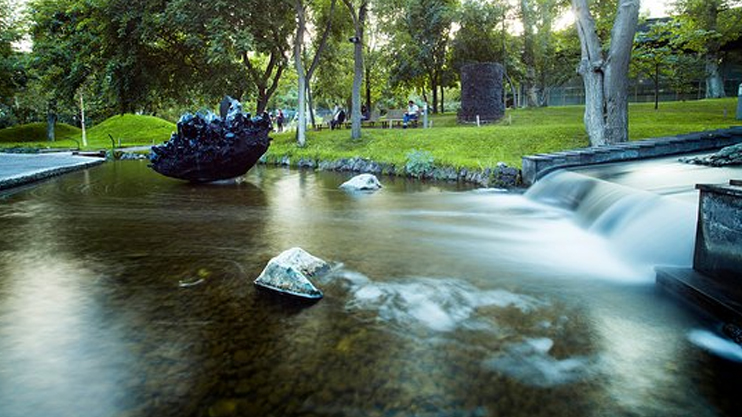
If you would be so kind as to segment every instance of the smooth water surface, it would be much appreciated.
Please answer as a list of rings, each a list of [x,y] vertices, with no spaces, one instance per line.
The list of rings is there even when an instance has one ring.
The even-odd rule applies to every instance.
[[[191,185],[159,176],[139,161],[127,161],[70,174],[0,198],[0,416],[460,416],[711,416],[738,415],[741,364],[712,353],[696,341],[699,332],[712,338],[716,325],[654,288],[651,250],[634,253],[611,231],[624,219],[576,213],[572,209],[541,204],[550,192],[522,195],[380,178],[385,187],[377,193],[345,193],[337,187],[351,175],[255,167],[240,184]],[[333,273],[317,282],[326,298],[308,306],[256,290],[252,283],[270,258],[295,245],[337,265]],[[683,264],[684,241],[666,249]]]

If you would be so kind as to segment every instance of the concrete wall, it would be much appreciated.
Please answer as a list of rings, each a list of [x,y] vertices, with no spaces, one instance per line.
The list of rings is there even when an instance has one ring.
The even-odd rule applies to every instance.
[[[733,128],[629,142],[617,145],[585,148],[548,154],[529,155],[522,158],[522,178],[524,185],[531,185],[545,175],[555,170],[563,168],[642,159],[705,151],[711,151],[742,142],[742,126],[731,127]]]
[[[742,284],[742,184],[738,181],[731,181],[729,185],[696,185],[700,192],[699,214],[694,261],[694,269],[706,275],[727,280],[736,280],[737,284]]]

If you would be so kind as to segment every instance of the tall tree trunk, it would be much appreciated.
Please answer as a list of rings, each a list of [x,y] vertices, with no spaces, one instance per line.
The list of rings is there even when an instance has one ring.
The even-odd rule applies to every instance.
[[[313,106],[313,97],[311,85],[311,80],[315,71],[318,66],[320,57],[326,45],[332,23],[332,19],[330,17],[324,30],[318,46],[311,64],[306,74],[305,85],[306,85],[309,111],[312,127],[316,128],[315,116]],[[330,6],[329,15],[333,16],[334,10],[336,4],[336,0],[332,0]]]
[[[706,98],[725,98],[724,83],[719,71],[719,66],[718,51],[710,51],[705,57],[706,92]]]
[[[371,114],[372,110],[371,87],[371,72],[368,63],[365,67],[365,100],[367,111]]]
[[[521,0],[520,5],[523,28],[523,41],[524,43],[522,56],[522,60],[525,67],[525,75],[523,81],[523,90],[525,98],[522,104],[526,107],[538,107],[538,88],[536,83],[535,45],[533,28],[534,26],[534,11],[528,0]]]
[[[57,120],[57,106],[55,100],[51,100],[48,102],[47,117],[47,139],[50,143],[55,141],[55,128]]]
[[[308,106],[308,111],[310,119],[310,123],[313,129],[316,129],[316,125],[315,116],[313,108],[313,98],[312,91],[309,85],[309,83],[307,83],[307,90],[306,94]]]
[[[349,11],[352,17],[354,25],[354,73],[352,91],[351,130],[351,138],[355,140],[361,138],[361,91],[364,71],[363,54],[363,45],[366,19],[368,4],[368,0],[362,0],[356,12],[351,0],[343,0]]]
[[[595,22],[589,11],[587,0],[572,0],[573,11],[577,19],[577,28],[581,46],[581,59],[577,71],[582,75],[585,88],[586,100],[584,122],[592,145],[597,146],[628,141],[628,71],[632,48],[638,20],[639,0],[619,0],[618,9],[611,34],[611,43],[606,57],[603,56],[601,44],[596,31]]]
[[[445,113],[444,104],[444,87],[442,84],[440,87],[440,113],[443,114]]]
[[[81,120],[82,142],[83,147],[87,147],[87,140],[85,120],[85,109],[82,89],[80,89],[80,100]]]
[[[306,102],[305,98],[306,90],[306,76],[303,64],[302,55],[304,39],[304,33],[306,29],[305,11],[301,0],[295,0],[294,3],[297,15],[297,29],[294,47],[294,54],[295,66],[298,77],[298,88],[297,109],[298,113],[296,138],[299,147],[304,147],[306,143]]]
[[[654,110],[658,110],[659,104],[659,71],[660,65],[659,63],[655,63],[655,65],[653,77],[654,87]]]
[[[431,81],[432,96],[433,104],[432,109],[433,113],[438,113],[438,80],[437,72],[436,70],[431,77]]]
[[[725,97],[723,82],[722,78],[719,72],[721,42],[715,38],[711,38],[706,45],[707,51],[705,57],[706,98],[721,98]],[[701,13],[704,29],[712,33],[719,33],[719,23],[718,21],[720,8],[723,2],[717,0],[715,1],[707,1],[703,3],[703,8]]]

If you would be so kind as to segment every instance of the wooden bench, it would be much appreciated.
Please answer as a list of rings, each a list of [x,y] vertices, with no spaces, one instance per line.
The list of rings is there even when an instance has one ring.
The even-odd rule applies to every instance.
[[[387,123],[388,121],[388,126],[390,129],[394,127],[401,127],[404,121],[404,116],[407,110],[393,109],[389,109],[382,122]],[[418,113],[418,118],[409,121],[411,127],[417,127],[420,116],[420,113]]]
[[[388,123],[388,127],[391,129],[395,126],[401,126],[402,124],[404,115],[406,111],[397,109],[389,109],[383,119],[383,123]]]
[[[370,114],[369,119],[365,120],[364,121],[363,119],[361,123],[362,127],[368,127],[372,128],[375,127],[376,123],[379,121],[380,115],[377,111],[375,111]]]

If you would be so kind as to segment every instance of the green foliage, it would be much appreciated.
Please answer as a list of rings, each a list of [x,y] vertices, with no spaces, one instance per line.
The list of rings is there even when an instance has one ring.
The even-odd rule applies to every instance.
[[[389,34],[392,38],[392,49],[390,62],[391,66],[390,81],[391,85],[402,85],[414,88],[424,93],[427,90],[433,92],[432,108],[437,109],[436,95],[437,88],[441,85],[446,63],[448,43],[457,5],[454,0],[411,0],[404,5]]]
[[[12,43],[18,41],[20,37],[19,22],[14,13],[14,7],[12,7],[8,0],[0,0],[0,105],[9,105],[15,91],[24,81],[25,76],[20,54],[13,49]],[[2,109],[0,109],[0,116],[2,116]]]
[[[458,70],[467,63],[504,62],[506,53],[504,49],[507,40],[503,39],[504,34],[498,30],[504,19],[508,4],[497,2],[490,3],[471,0],[466,0],[462,4],[457,15],[457,19],[460,28],[452,42],[452,66]]]
[[[405,171],[415,177],[419,178],[423,176],[426,172],[431,170],[434,166],[434,157],[430,152],[422,150],[413,149],[406,154],[406,158]]]

